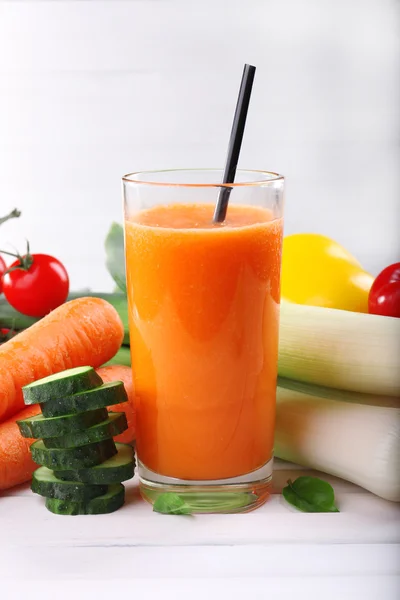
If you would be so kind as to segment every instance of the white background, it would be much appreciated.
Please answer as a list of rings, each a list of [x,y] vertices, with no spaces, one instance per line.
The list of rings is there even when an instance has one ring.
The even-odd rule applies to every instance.
[[[249,168],[266,168],[287,175],[286,232],[316,231],[331,235],[348,247],[373,273],[399,258],[400,192],[400,155],[399,142],[400,4],[395,0],[202,0],[15,1],[0,2],[0,215],[17,206],[23,211],[23,218],[1,228],[0,247],[13,243],[23,249],[25,236],[30,239],[33,250],[54,254],[66,262],[73,288],[112,289],[112,282],[104,267],[103,241],[112,220],[122,221],[120,178],[124,172],[149,168],[222,166],[244,61],[258,66],[240,165]]]

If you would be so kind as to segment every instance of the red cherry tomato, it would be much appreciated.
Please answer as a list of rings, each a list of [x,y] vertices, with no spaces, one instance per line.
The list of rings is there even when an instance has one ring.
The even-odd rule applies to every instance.
[[[369,313],[400,318],[400,263],[395,263],[384,269],[377,277],[373,283],[369,293]]]
[[[33,254],[28,256],[33,260],[26,268],[15,268],[3,276],[3,290],[7,300],[18,311],[26,315],[34,317],[42,317],[60,305],[64,303],[67,298],[69,290],[69,278],[66,270],[60,261],[51,256],[43,254]],[[11,264],[9,270],[19,266],[27,257],[25,256]]]
[[[3,288],[2,282],[2,278],[4,273],[6,269],[6,265],[2,257],[0,255],[0,295],[2,292],[2,286]]]
[[[7,328],[0,328],[0,344],[1,344],[7,341],[13,337],[15,334],[16,336],[16,332]]]

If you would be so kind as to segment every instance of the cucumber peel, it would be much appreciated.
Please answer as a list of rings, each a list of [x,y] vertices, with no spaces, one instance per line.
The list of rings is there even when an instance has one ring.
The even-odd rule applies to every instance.
[[[53,513],[63,515],[90,515],[107,514],[116,511],[124,504],[125,494],[125,490],[123,485],[120,483],[108,486],[106,493],[86,502],[77,502],[66,500],[62,500],[54,498],[46,498],[46,508]]]
[[[79,469],[91,467],[100,464],[118,452],[113,439],[107,439],[102,441],[73,448],[46,448],[42,440],[35,442],[31,445],[31,452],[33,461],[50,469]],[[71,481],[75,478],[69,478]]]
[[[32,417],[17,421],[18,426],[23,437],[32,438],[50,438],[72,434],[86,428],[89,428],[107,419],[108,413],[107,408],[102,408],[89,411],[57,417],[51,417],[47,418],[40,414]]]
[[[54,474],[57,478],[70,481],[75,481],[92,484],[105,484],[109,485],[121,482],[132,478],[134,474],[135,461],[133,448],[129,444],[116,443],[117,454],[116,454],[101,464],[88,469],[59,469],[55,470]]]
[[[69,369],[49,376],[33,382],[22,388],[25,404],[44,403],[58,397],[63,397],[93,389],[103,384],[103,382],[101,378],[92,367],[85,366]]]
[[[114,413],[110,412],[104,421],[89,428],[62,436],[54,437],[43,439],[44,445],[48,448],[72,448],[101,441],[112,438],[114,436],[118,435],[127,429],[128,425],[125,413]]]
[[[65,481],[58,479],[53,472],[46,467],[42,466],[33,473],[31,487],[33,492],[45,497],[77,502],[86,502],[107,492],[107,485],[96,485],[84,484],[79,482]]]
[[[125,402],[128,400],[126,391],[123,382],[119,381],[113,381],[87,391],[83,391],[69,396],[55,398],[46,402],[41,403],[42,414],[47,417],[53,417],[65,415],[73,413],[79,413]]]

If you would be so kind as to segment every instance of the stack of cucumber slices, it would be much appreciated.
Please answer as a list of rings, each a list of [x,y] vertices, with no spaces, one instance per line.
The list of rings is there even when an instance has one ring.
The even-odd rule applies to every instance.
[[[135,464],[133,448],[126,444],[115,443],[113,438],[128,428],[125,412],[108,412],[106,407],[122,403],[128,400],[123,382],[104,383],[92,367],[79,367],[41,379],[23,388],[25,405],[40,403],[42,414],[16,422],[23,437],[38,439],[31,446],[32,459],[41,466],[33,473],[32,490],[46,498],[46,507],[53,513],[66,515],[111,513],[124,504],[125,490],[121,482],[133,477]]]

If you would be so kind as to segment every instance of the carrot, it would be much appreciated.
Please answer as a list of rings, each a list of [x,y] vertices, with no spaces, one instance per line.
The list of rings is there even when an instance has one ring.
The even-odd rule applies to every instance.
[[[16,421],[36,415],[41,411],[39,405],[32,405],[12,417],[0,425],[0,490],[4,490],[30,480],[33,472],[38,467],[31,458],[30,445],[36,440],[22,437],[19,431]]]
[[[109,407],[109,410],[115,412],[125,412],[128,423],[128,429],[120,435],[115,437],[115,441],[123,443],[131,443],[135,438],[135,418],[134,393],[131,368],[129,367],[118,365],[113,365],[100,368],[97,372],[103,380],[104,382],[117,381],[123,381],[128,397],[128,402]]]
[[[121,344],[124,333],[122,322],[113,306],[100,298],[84,297],[65,303],[26,330],[0,346],[0,423],[24,408],[22,387],[34,381],[69,368],[89,365],[97,368],[115,355]]]

